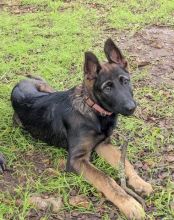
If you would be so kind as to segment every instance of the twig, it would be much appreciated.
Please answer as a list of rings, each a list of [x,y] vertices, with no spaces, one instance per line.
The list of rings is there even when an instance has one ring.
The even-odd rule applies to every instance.
[[[121,151],[120,166],[119,173],[120,171],[120,176],[121,186],[128,194],[132,196],[138,201],[142,204],[143,208],[146,209],[146,206],[143,198],[142,198],[129,188],[127,187],[126,182],[125,168],[125,164],[126,156],[127,149],[129,138],[125,140],[122,147]]]

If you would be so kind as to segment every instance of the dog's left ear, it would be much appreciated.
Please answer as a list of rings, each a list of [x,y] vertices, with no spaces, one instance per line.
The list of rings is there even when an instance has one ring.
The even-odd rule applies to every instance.
[[[104,51],[107,58],[109,62],[110,63],[114,63],[119,64],[123,66],[125,69],[127,66],[127,61],[125,60],[123,55],[122,54],[120,50],[115,44],[112,40],[111,38],[108,38],[105,43],[104,47]]]

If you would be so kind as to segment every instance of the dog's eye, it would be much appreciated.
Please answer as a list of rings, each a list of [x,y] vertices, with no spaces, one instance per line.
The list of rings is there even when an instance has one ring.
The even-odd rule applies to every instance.
[[[122,85],[126,85],[130,83],[128,82],[131,81],[127,78],[123,76],[120,76],[119,79]]]
[[[124,86],[125,85],[129,84],[129,80],[128,79],[124,79],[123,82]]]
[[[105,83],[102,87],[103,87],[103,91],[107,93],[111,91],[113,84],[111,81],[109,81]]]
[[[110,86],[106,86],[104,89],[105,92],[110,92],[111,91],[111,87]]]

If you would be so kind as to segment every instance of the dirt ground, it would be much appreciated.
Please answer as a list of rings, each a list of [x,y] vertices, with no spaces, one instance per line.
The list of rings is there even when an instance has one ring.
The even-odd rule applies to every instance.
[[[130,38],[122,37],[119,44],[131,54],[131,58],[134,60],[136,65],[140,68],[145,66],[149,66],[149,72],[154,78],[154,83],[164,83],[174,85],[174,46],[173,48],[174,42],[174,30],[164,26],[152,26],[136,33]]]

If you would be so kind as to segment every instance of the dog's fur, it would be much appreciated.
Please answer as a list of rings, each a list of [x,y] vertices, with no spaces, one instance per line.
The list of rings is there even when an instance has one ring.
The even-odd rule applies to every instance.
[[[108,161],[114,167],[118,166],[120,158],[120,151],[110,144],[109,139],[116,124],[118,113],[127,116],[132,114],[136,108],[136,104],[134,100],[131,86],[129,73],[127,69],[127,63],[122,54],[110,38],[105,43],[104,49],[108,62],[100,64],[96,56],[90,52],[85,52],[84,75],[84,80],[82,85],[63,92],[56,92],[43,81],[39,78],[31,79],[27,79],[22,81],[14,87],[11,97],[12,105],[16,115],[24,128],[28,131],[35,137],[55,146],[64,147],[68,150],[67,171],[74,171],[82,175],[111,201],[119,208],[128,219],[142,219],[144,215],[141,205],[133,198],[128,195],[115,181],[93,166],[89,161],[91,153],[94,150],[102,157]],[[130,186],[140,193],[149,194],[153,191],[150,184],[143,181],[137,174],[130,163],[126,160],[126,175]],[[103,115],[91,107],[85,102],[87,96],[95,103],[107,111],[112,115]]]

